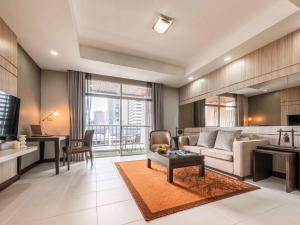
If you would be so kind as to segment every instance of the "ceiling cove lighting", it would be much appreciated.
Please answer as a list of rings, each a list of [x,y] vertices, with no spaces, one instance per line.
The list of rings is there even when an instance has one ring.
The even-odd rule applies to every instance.
[[[231,60],[231,57],[228,56],[224,58],[224,61],[227,62]]]
[[[190,81],[194,80],[194,77],[190,76],[192,77],[188,77],[188,78]]]
[[[166,33],[169,28],[172,24],[174,20],[173,18],[166,16],[162,14],[161,13],[158,19],[154,25],[153,26],[153,30],[157,32],[158,33],[162,34]]]
[[[58,52],[54,50],[51,50],[50,53],[51,55],[56,56],[58,55]]]

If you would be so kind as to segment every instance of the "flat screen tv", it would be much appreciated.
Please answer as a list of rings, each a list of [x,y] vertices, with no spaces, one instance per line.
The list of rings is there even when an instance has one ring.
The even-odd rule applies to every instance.
[[[18,132],[19,115],[20,105],[20,99],[14,96],[7,94],[4,92],[0,91],[0,143],[7,141],[14,140],[17,138]]]
[[[288,125],[292,125],[290,126],[295,125],[300,125],[300,114],[296,115],[290,115],[286,116],[288,117]]]

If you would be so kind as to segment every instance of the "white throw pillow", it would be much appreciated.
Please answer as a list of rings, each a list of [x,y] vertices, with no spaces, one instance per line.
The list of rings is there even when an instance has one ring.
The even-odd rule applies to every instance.
[[[188,138],[190,147],[191,146],[196,146],[198,141],[199,136],[197,135],[192,135],[188,136]]]
[[[200,132],[197,145],[199,146],[211,148],[214,146],[216,138],[218,131],[216,130],[214,131],[206,131]]]
[[[219,149],[225,150],[228,151],[232,151],[232,149],[233,143],[236,137],[239,137],[242,131],[240,130],[233,131],[229,131],[219,130],[217,135],[215,143],[214,148]]]

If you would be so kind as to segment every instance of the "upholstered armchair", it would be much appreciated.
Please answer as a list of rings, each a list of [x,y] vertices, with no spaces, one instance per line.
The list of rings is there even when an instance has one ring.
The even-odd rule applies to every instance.
[[[164,130],[156,130],[158,131],[153,131],[150,133],[150,137],[149,144],[150,142],[150,147],[149,149],[153,151],[157,151],[161,146],[165,146],[169,148],[173,147],[172,146],[172,139],[170,131]]]

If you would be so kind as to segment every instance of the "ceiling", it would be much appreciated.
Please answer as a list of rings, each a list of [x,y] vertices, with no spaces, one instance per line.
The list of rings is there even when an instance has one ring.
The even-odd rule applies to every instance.
[[[299,8],[288,0],[191,0],[187,1],[177,0],[104,0],[28,0],[24,1],[12,0],[0,0],[0,16],[4,19],[17,35],[19,42],[23,47],[42,69],[61,70],[79,70],[104,75],[121,77],[154,82],[161,82],[170,86],[179,87],[189,82],[187,78],[192,75],[195,79],[225,64],[223,58],[228,55],[234,60],[300,27],[300,15]],[[160,12],[175,19],[174,23],[165,35],[156,33],[151,29]],[[49,54],[50,50],[56,50],[59,54],[56,58]]]

